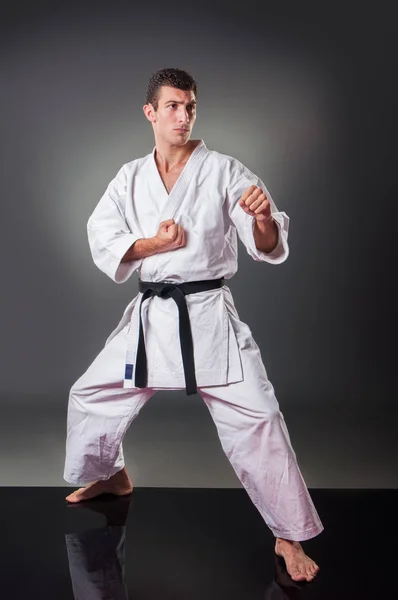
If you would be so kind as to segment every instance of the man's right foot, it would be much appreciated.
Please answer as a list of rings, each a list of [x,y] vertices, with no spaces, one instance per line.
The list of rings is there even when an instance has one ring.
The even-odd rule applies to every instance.
[[[123,496],[131,494],[133,490],[133,485],[124,466],[124,468],[118,472],[107,480],[101,480],[79,489],[66,497],[67,502],[72,503],[76,503],[96,497],[103,494],[113,494],[117,496]]]

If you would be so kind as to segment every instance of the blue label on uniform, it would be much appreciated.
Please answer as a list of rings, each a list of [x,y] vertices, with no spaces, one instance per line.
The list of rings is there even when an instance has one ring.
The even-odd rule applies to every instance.
[[[133,369],[133,365],[131,364],[126,364],[125,369],[125,379],[132,379]]]

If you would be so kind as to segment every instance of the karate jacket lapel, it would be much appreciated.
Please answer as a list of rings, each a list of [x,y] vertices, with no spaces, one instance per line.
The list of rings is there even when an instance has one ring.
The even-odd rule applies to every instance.
[[[202,139],[201,141],[192,153],[169,195],[163,211],[159,218],[159,223],[166,220],[173,219],[179,207],[184,199],[189,185],[200,165],[208,154],[208,150]],[[155,161],[154,154],[153,159],[159,180],[161,180]]]

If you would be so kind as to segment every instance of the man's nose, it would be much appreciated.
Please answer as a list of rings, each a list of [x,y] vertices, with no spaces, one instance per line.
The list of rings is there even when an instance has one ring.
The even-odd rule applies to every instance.
[[[179,121],[182,123],[188,123],[190,119],[189,113],[185,107],[181,107],[181,109],[179,115]]]

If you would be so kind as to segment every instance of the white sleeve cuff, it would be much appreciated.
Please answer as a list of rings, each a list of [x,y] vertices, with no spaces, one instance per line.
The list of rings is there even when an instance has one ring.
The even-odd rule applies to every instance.
[[[254,236],[255,217],[248,221],[248,224],[250,228],[250,235],[252,239],[252,245],[248,252],[254,260],[268,262],[272,264],[279,264],[283,262],[288,258],[289,252],[289,248],[287,240],[289,225],[289,216],[284,212],[276,212],[271,215],[278,227],[278,241],[276,246],[270,253],[266,253],[259,250],[256,247]]]
[[[121,263],[121,260],[125,254],[133,244],[139,237],[132,234],[125,234],[112,242],[111,247],[106,249],[107,259],[101,266],[100,256],[98,259],[98,267],[106,273],[112,279],[117,283],[124,283],[131,275],[131,274],[141,266],[143,259],[132,260],[132,261]]]

